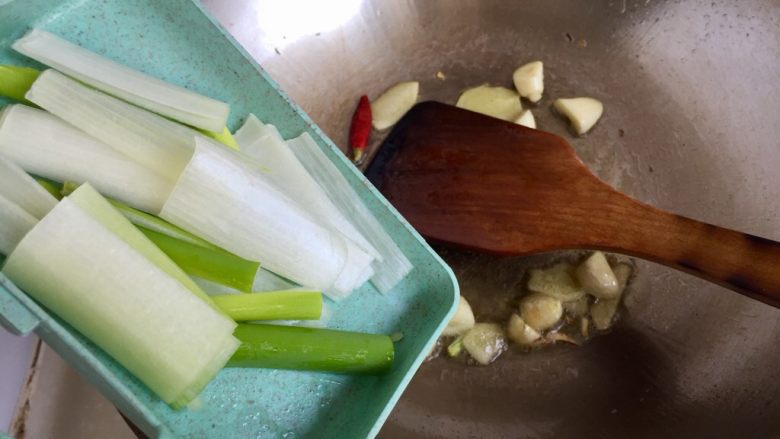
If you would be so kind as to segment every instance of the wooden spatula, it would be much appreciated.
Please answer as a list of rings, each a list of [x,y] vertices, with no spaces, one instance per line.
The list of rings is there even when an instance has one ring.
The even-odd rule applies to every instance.
[[[525,255],[561,249],[597,249],[626,254],[653,261],[693,274],[774,306],[780,307],[780,243],[767,239],[714,226],[657,209],[618,192],[592,174],[578,158],[569,144],[561,137],[435,102],[417,104],[393,129],[367,171],[367,176],[419,232],[430,241],[501,255]]]

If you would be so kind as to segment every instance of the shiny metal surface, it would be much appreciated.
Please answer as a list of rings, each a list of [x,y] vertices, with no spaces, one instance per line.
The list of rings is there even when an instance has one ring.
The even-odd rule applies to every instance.
[[[711,1],[606,0],[602,1],[434,1],[346,0],[337,2],[212,0],[206,2],[221,22],[340,146],[346,145],[348,120],[360,94],[375,98],[384,88],[404,79],[421,81],[421,98],[453,103],[462,88],[486,82],[510,86],[513,68],[536,58],[545,61],[545,98],[533,109],[540,129],[566,135],[566,124],[549,110],[553,98],[587,94],[605,102],[605,115],[589,136],[571,141],[581,158],[602,178],[635,197],[680,214],[778,240],[780,236],[780,140],[780,3],[775,0]],[[491,367],[471,368],[441,359],[424,364],[382,432],[382,437],[684,437],[777,437],[780,433],[780,367],[780,312],[684,274],[646,263],[639,263],[640,274],[629,295],[624,316],[613,332],[579,348],[560,346],[542,352],[506,355]],[[500,260],[442,250],[461,280],[463,294],[474,301],[478,316],[501,316],[515,299],[523,267],[543,259]],[[447,79],[435,78],[440,70]]]

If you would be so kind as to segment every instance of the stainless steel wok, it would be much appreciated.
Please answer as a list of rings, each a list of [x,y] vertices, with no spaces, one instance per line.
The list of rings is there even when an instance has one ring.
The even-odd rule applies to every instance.
[[[422,98],[453,103],[462,88],[487,82],[510,87],[513,68],[537,58],[545,61],[545,98],[534,110],[540,129],[568,136],[566,124],[548,108],[555,97],[592,96],[604,101],[606,114],[589,136],[571,141],[582,159],[602,178],[631,195],[667,210],[780,241],[780,4],[777,0],[711,1],[606,0],[602,1],[440,1],[342,0],[337,2],[212,0],[207,3],[223,24],[338,145],[346,147],[348,120],[361,93],[372,97],[399,80],[420,80]],[[622,318],[614,330],[582,347],[558,346],[537,353],[505,355],[490,367],[468,367],[441,358],[423,365],[383,430],[383,438],[440,437],[778,437],[780,433],[780,311],[656,264],[640,263]],[[496,259],[441,250],[459,275],[464,295],[473,301],[479,318],[500,315],[516,296],[523,267],[543,259]]]

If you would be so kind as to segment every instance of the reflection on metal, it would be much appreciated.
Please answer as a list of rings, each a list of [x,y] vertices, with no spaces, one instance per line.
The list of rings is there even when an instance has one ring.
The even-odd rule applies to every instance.
[[[333,30],[343,26],[359,11],[361,0],[333,0],[329,1],[313,0],[272,0],[268,1],[255,2],[255,10],[256,24],[261,40],[266,44],[272,46],[277,50],[283,50],[289,45],[293,44],[302,37],[316,34]]]

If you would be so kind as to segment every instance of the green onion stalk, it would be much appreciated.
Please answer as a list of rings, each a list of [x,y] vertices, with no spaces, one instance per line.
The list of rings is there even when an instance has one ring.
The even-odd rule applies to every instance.
[[[235,321],[284,320],[315,320],[321,317],[323,301],[321,291],[296,289],[290,290],[234,295],[235,294],[214,296],[211,298],[221,310]]]
[[[227,367],[269,368],[319,371],[326,372],[376,374],[387,372],[392,366],[394,357],[394,346],[389,336],[324,329],[258,324],[239,324],[233,335],[240,340],[241,344],[228,363]]]

